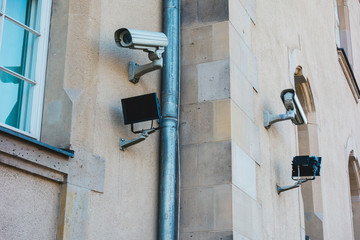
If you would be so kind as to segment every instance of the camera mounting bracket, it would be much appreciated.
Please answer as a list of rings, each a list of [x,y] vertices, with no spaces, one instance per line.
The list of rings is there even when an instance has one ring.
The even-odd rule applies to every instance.
[[[277,122],[286,120],[290,120],[295,118],[295,110],[288,110],[285,114],[281,114],[275,115],[277,114],[272,114],[268,111],[264,111],[264,127],[267,129],[269,129],[272,124]]]
[[[166,48],[162,47],[157,47],[159,48],[148,49],[144,49],[145,52],[148,52],[148,56],[149,58],[152,62],[148,64],[142,65],[140,65],[132,61],[130,61],[129,66],[129,81],[135,84],[138,83],[139,80],[141,76],[147,73],[155,70],[160,69],[163,67],[163,60],[162,55]]]

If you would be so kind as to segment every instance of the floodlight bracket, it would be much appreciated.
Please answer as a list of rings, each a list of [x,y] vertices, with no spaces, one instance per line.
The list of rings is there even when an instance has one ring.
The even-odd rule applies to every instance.
[[[153,127],[153,120],[151,120],[151,125],[150,129],[159,130],[161,126],[161,116],[158,120],[158,121],[159,126],[157,127]],[[131,123],[131,130],[134,134],[141,133],[146,130],[143,130],[145,129],[139,131],[135,131],[134,128],[134,123]]]
[[[287,186],[282,187],[277,184],[276,187],[277,185],[277,193],[280,194],[282,192],[290,190],[301,186],[301,184],[309,180],[313,180],[311,179],[298,179],[293,185]]]
[[[282,187],[277,184],[276,187],[277,185],[277,193],[280,194],[282,192],[290,190],[301,186],[301,184],[308,181],[308,180],[312,180],[316,178],[315,177],[311,179],[301,179],[300,176],[300,166],[298,166],[298,175],[297,179],[295,179],[297,180],[293,185],[287,186]],[[294,178],[292,177],[293,180],[295,180]]]
[[[163,60],[162,55],[166,48],[162,47],[157,47],[159,48],[149,50],[149,48],[143,51],[148,52],[148,56],[149,58],[152,62],[148,64],[142,65],[140,65],[132,61],[130,61],[129,66],[129,81],[135,84],[138,83],[141,76],[147,73],[155,70],[160,69],[163,67]]]
[[[136,144],[145,140],[149,135],[157,130],[156,128],[151,128],[153,129],[142,130],[138,137],[130,140],[125,140],[127,139],[120,138],[120,150],[125,151],[126,148]]]
[[[267,129],[269,129],[272,124],[281,121],[290,120],[295,118],[295,110],[288,110],[285,114],[281,114],[275,115],[277,114],[272,114],[268,111],[264,111],[264,127]]]

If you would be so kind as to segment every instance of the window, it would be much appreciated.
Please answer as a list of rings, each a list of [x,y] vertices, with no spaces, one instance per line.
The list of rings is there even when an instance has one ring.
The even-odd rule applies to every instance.
[[[339,48],[343,48],[345,52],[351,67],[353,66],[353,54],[352,50],[350,21],[349,16],[350,16],[349,9],[347,1],[343,0],[334,0],[335,7],[336,25],[336,37],[337,47]]]
[[[355,100],[358,104],[360,97],[360,90],[355,77],[353,70],[353,54],[352,49],[351,34],[349,14],[349,9],[348,4],[346,0],[334,0],[335,7],[336,25],[336,39],[338,56],[338,60],[343,71],[346,79],[348,83]]]
[[[338,12],[338,7],[337,0],[334,0],[335,13],[336,27],[336,41],[337,47],[341,47],[340,40],[340,22]]]
[[[35,138],[39,138],[40,132],[45,74],[47,51],[49,28],[51,4],[51,0],[0,0],[0,4],[1,8],[0,13],[0,125]]]

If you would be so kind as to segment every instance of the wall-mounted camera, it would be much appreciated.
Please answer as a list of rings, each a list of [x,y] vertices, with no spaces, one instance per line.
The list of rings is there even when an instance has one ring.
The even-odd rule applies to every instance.
[[[143,50],[148,53],[148,57],[152,62],[148,64],[143,65],[139,65],[131,61],[129,64],[129,80],[134,84],[138,82],[141,76],[147,73],[163,67],[163,60],[162,55],[165,50],[165,48],[168,44],[168,40],[167,37],[164,33],[132,29],[122,28],[115,31],[114,36],[116,44],[120,47]]]
[[[292,179],[296,181],[294,185],[283,187],[279,187],[281,186],[277,185],[277,190],[278,194],[279,194],[284,191],[299,187],[303,183],[310,180],[315,180],[316,176],[320,176],[321,164],[321,157],[313,156],[309,156],[305,155],[307,156],[296,156],[293,158],[292,165]]]
[[[280,96],[286,110],[286,114],[280,114],[276,115],[271,113],[267,111],[264,111],[264,126],[267,130],[274,123],[281,121],[288,120],[290,119],[295,125],[307,124],[307,120],[306,116],[298,99],[294,90],[292,89],[286,89],[281,92]]]

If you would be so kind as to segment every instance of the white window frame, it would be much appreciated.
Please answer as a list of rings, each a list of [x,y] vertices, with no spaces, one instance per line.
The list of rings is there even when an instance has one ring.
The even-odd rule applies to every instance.
[[[41,13],[40,26],[39,32],[27,27],[20,23],[16,23],[16,20],[10,18],[12,17],[6,15],[3,10],[4,10],[6,6],[6,2],[12,0],[2,0],[2,3],[0,17],[0,43],[1,45],[3,29],[5,18],[10,21],[16,24],[30,32],[38,36],[38,44],[36,60],[35,77],[34,81],[20,75],[13,72],[10,74],[15,76],[24,81],[31,82],[34,86],[32,104],[30,128],[30,132],[26,132],[24,131],[0,122],[0,126],[7,128],[38,140],[40,139],[41,129],[42,113],[44,96],[46,69],[48,50],[50,23],[52,0],[42,0],[42,4],[40,9]],[[5,72],[9,73],[10,70],[5,69],[0,65],[0,69]]]
[[[340,23],[338,11],[338,7],[337,0],[334,0],[335,19],[336,23],[334,24],[336,24],[335,28],[336,40],[337,47],[339,48],[341,47],[340,34]]]

